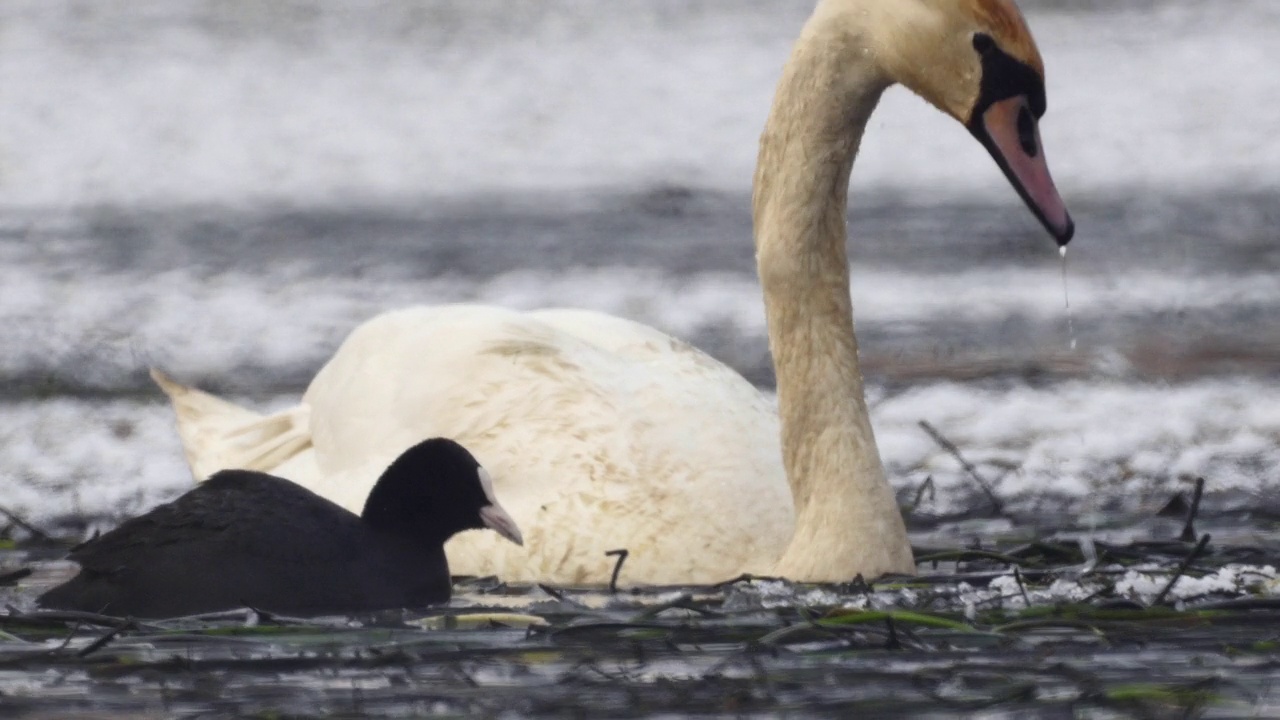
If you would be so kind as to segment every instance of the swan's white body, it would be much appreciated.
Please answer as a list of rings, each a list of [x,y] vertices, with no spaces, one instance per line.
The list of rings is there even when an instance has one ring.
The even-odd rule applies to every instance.
[[[497,574],[505,579],[584,583],[607,579],[615,562],[605,551],[628,548],[624,578],[661,582],[725,580],[730,569],[766,572],[793,533],[795,515],[783,472],[774,405],[740,375],[691,346],[644,325],[595,312],[573,310],[513,311],[494,307],[457,305],[412,308],[383,314],[359,327],[318,375],[298,408],[264,419],[226,405],[219,414],[214,398],[161,381],[174,398],[188,455],[199,478],[228,466],[266,468],[358,512],[369,490],[368,474],[379,475],[411,437],[449,436],[473,451],[495,479],[498,497],[524,531],[524,548],[493,540],[490,533],[462,533],[447,546],[454,573]],[[221,414],[225,426],[199,437],[191,431],[209,428]],[[412,372],[405,374],[404,359],[413,358]]]
[[[993,8],[1022,20],[1008,0],[823,0],[787,64],[762,141],[753,199],[757,252],[778,382],[778,410],[740,375],[687,344],[645,326],[595,312],[559,310],[522,313],[490,307],[458,306],[411,308],[382,315],[357,328],[313,381],[299,407],[265,418],[156,376],[174,402],[187,455],[198,479],[226,466],[246,467],[280,473],[358,513],[374,480],[394,457],[426,436],[458,439],[490,471],[503,504],[526,534],[523,549],[487,533],[463,533],[446,546],[454,573],[495,574],[512,581],[606,583],[614,562],[603,553],[623,547],[630,552],[623,578],[636,583],[716,582],[749,571],[825,582],[915,570],[892,490],[884,476],[866,408],[853,331],[845,241],[845,212],[849,174],[866,121],[884,89],[897,79],[894,65],[939,55],[938,44],[916,32],[959,34],[964,43]],[[916,80],[912,86],[947,109],[949,84],[942,79]],[[970,64],[945,70],[972,85]]]

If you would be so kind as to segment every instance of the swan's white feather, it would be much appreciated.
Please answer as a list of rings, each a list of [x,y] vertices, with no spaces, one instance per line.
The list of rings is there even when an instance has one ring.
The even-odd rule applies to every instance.
[[[316,377],[299,407],[263,418],[201,392],[161,381],[174,403],[189,459],[199,477],[238,461],[287,477],[358,513],[374,480],[403,449],[427,436],[450,436],[469,448],[493,476],[498,497],[525,533],[525,548],[496,540],[492,533],[463,533],[447,545],[453,573],[496,575],[508,580],[574,583],[606,583],[615,561],[603,553],[620,547],[631,551],[622,577],[629,582],[665,583],[723,580],[746,570],[765,571],[777,560],[793,533],[794,511],[781,463],[776,416],[770,402],[736,372],[689,345],[638,323],[588,311],[552,310],[525,313],[482,306],[415,307],[383,314],[358,327]]]
[[[197,478],[206,478],[221,469],[236,468],[267,471],[276,469],[290,462],[295,474],[304,473],[310,445],[308,410],[304,404],[282,412],[264,416],[199,390],[182,385],[158,370],[152,368],[151,377],[170,399],[177,417],[179,433],[189,465]]]

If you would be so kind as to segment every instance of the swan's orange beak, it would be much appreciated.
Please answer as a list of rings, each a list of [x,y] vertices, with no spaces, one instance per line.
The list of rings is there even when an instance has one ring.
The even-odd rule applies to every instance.
[[[1074,224],[1050,174],[1039,134],[1037,121],[1025,96],[1015,96],[991,104],[984,112],[970,123],[970,130],[987,148],[1008,179],[1031,210],[1061,246],[1065,246],[1074,234]]]

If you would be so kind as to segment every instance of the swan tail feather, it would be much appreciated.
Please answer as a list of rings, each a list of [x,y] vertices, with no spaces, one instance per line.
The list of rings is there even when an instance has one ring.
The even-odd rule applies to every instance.
[[[291,461],[298,460],[311,449],[310,408],[304,404],[265,416],[195,388],[180,384],[159,370],[151,369],[151,377],[169,399],[175,412],[177,428],[189,466],[197,480],[203,480],[219,470],[233,468],[272,472]]]

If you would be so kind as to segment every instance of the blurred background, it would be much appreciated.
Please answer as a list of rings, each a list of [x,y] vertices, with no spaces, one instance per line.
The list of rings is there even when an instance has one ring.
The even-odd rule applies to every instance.
[[[381,310],[417,303],[476,301],[521,308],[568,306],[600,309],[651,324],[696,344],[768,389],[772,384],[749,226],[749,191],[755,148],[778,73],[813,0],[467,0],[331,2],[291,0],[2,0],[0,29],[0,504],[44,526],[114,520],[176,495],[191,484],[166,404],[145,377],[148,365],[263,409],[291,404],[349,330]],[[1021,1],[1047,61],[1049,112],[1041,126],[1051,167],[1080,227],[1065,263],[984,151],[963,128],[899,87],[886,94],[854,171],[851,234],[855,310],[882,453],[894,483],[907,498],[931,476],[936,490],[921,507],[941,515],[983,502],[957,463],[916,425],[926,419],[957,444],[1016,508],[1073,524],[1157,506],[1201,474],[1219,506],[1268,507],[1280,479],[1280,139],[1280,80],[1273,43],[1280,32],[1280,6],[1271,0]]]

